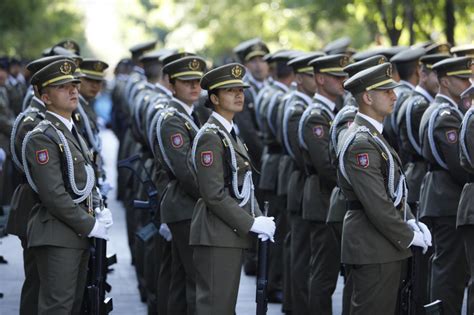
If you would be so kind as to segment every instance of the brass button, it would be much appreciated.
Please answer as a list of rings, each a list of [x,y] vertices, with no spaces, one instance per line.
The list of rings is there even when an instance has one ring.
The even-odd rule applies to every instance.
[[[245,166],[249,166],[249,163],[246,161],[244,162]]]
[[[77,157],[74,157],[74,161],[77,161]]]

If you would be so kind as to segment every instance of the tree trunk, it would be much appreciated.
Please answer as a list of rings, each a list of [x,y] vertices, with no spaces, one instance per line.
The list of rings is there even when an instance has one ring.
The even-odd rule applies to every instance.
[[[446,22],[445,29],[445,33],[447,40],[447,42],[454,46],[455,45],[454,32],[456,21],[455,22],[454,9],[454,4],[453,0],[446,0],[445,7],[445,18]]]

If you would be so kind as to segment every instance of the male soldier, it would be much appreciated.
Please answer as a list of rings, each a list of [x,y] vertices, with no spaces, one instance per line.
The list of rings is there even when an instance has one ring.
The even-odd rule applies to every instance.
[[[255,38],[243,42],[234,48],[234,52],[237,56],[239,60],[247,69],[246,75],[244,81],[251,87],[245,91],[245,101],[244,110],[235,116],[235,122],[239,128],[239,132],[245,143],[247,143],[253,163],[258,167],[260,166],[260,161],[263,149],[263,144],[261,138],[259,137],[260,131],[257,123],[255,109],[255,104],[257,96],[269,74],[269,64],[262,58],[270,52],[265,43],[260,38]]]
[[[331,297],[335,289],[339,270],[339,254],[333,249],[338,245],[333,231],[326,223],[330,195],[336,184],[336,171],[330,160],[329,149],[329,129],[333,119],[338,110],[335,103],[336,99],[344,94],[343,82],[347,75],[342,69],[348,64],[348,56],[341,54],[323,56],[310,61],[308,65],[313,67],[316,90],[311,106],[306,109],[299,122],[298,137],[303,154],[306,176],[304,185],[302,207],[302,219],[309,221],[310,242],[309,307],[310,313],[327,314],[332,314],[332,306]]]
[[[275,244],[270,247],[269,286],[269,300],[273,302],[281,302],[282,298],[281,293],[282,270],[281,259],[280,260],[284,238],[286,234],[286,222],[284,213],[286,204],[286,191],[279,186],[286,187],[287,183],[285,182],[281,173],[287,168],[281,168],[280,162],[283,155],[283,150],[281,142],[279,141],[278,112],[283,105],[286,94],[290,91],[289,87],[292,83],[294,79],[292,68],[286,64],[293,56],[295,52],[289,51],[282,51],[265,57],[265,58],[274,70],[275,75],[268,88],[266,93],[259,94],[259,100],[256,107],[259,114],[261,129],[265,146],[264,153],[262,157],[262,168],[259,183],[259,187],[262,191],[262,195],[263,199],[269,201],[270,215],[275,217],[277,228],[276,240]]]
[[[247,69],[244,82],[250,86],[249,88],[244,90],[244,109],[235,115],[234,120],[239,134],[247,145],[252,162],[259,171],[261,167],[261,160],[264,146],[261,135],[261,131],[257,121],[256,104],[257,96],[263,88],[269,73],[269,64],[262,58],[270,52],[265,43],[260,38],[255,38],[243,42],[234,48],[234,52],[239,60]],[[252,248],[248,249],[244,257],[244,272],[248,275],[255,275],[257,266],[255,244]],[[258,201],[262,202],[264,198],[260,189],[256,187],[256,196]],[[258,172],[253,172],[253,179],[254,183],[259,183],[259,176]]]
[[[114,110],[117,125],[122,127],[118,129],[117,136],[120,140],[118,156],[119,161],[129,157],[140,150],[140,144],[135,141],[132,131],[132,116],[134,104],[133,97],[138,86],[142,85],[146,80],[144,73],[143,66],[138,59],[146,52],[153,49],[156,45],[156,41],[151,41],[138,44],[129,49],[132,55],[133,68],[123,86],[119,86],[123,93],[118,104],[114,104]],[[118,199],[123,201],[126,206],[126,214],[128,241],[132,256],[132,265],[135,260],[134,248],[135,230],[135,222],[133,218],[133,210],[132,206],[134,197],[134,192],[137,188],[137,184],[132,172],[119,168],[117,180],[117,195]]]
[[[190,225],[194,207],[199,197],[199,190],[192,170],[188,160],[193,140],[204,121],[194,111],[194,104],[198,101],[201,90],[199,81],[204,73],[206,66],[205,60],[197,56],[188,56],[167,64],[163,70],[169,77],[173,98],[169,101],[168,110],[163,111],[157,125],[157,135],[160,146],[161,163],[167,168],[170,181],[161,202],[160,210],[161,214],[161,222],[167,224],[171,232],[172,238],[171,242],[172,250],[172,269],[168,306],[168,314],[194,314],[196,302],[195,287],[195,272],[193,262],[193,251],[189,243]]]
[[[462,191],[458,208],[457,219],[456,226],[460,232],[463,238],[470,274],[470,278],[468,292],[467,310],[466,314],[472,314],[474,311],[474,244],[472,241],[474,238],[474,231],[473,208],[474,203],[472,199],[474,196],[473,190],[474,176],[474,165],[473,161],[474,143],[474,127],[473,123],[474,103],[474,85],[471,85],[469,89],[463,92],[461,96],[463,103],[471,107],[466,113],[461,125],[459,138],[461,163],[462,167],[468,172],[468,181]]]
[[[295,75],[296,89],[285,106],[282,121],[282,142],[286,152],[291,158],[294,164],[294,168],[288,179],[287,213],[281,214],[288,216],[291,238],[289,248],[284,247],[284,269],[284,307],[295,314],[308,314],[308,288],[307,284],[310,252],[306,242],[309,235],[309,225],[301,219],[302,194],[304,183],[304,166],[298,141],[297,131],[300,118],[303,112],[312,102],[311,98],[316,91],[316,84],[313,77],[313,68],[307,65],[311,60],[324,54],[320,52],[313,52],[291,59],[288,63],[292,68]]]
[[[79,101],[77,109],[74,114],[73,118],[79,132],[86,140],[89,148],[93,154],[97,183],[105,197],[109,189],[105,183],[105,172],[103,168],[103,160],[101,156],[101,143],[99,135],[99,129],[97,121],[97,117],[92,104],[98,94],[101,90],[105,75],[104,71],[108,68],[108,64],[100,60],[88,58],[80,62],[81,83],[79,87]]]
[[[433,64],[451,56],[445,53],[430,54],[428,53],[420,58],[419,77],[419,83],[401,106],[397,118],[397,125],[396,129],[399,130],[399,141],[400,145],[399,150],[407,159],[405,166],[407,183],[409,190],[407,201],[413,212],[417,211],[417,204],[419,197],[422,180],[426,172],[427,166],[421,154],[421,149],[418,134],[421,119],[423,114],[433,100],[439,88],[438,81],[436,74],[432,69]]]
[[[142,92],[151,100],[140,108],[141,113],[139,126],[141,126],[145,144],[143,148],[143,156],[151,159],[144,162],[145,166],[150,166],[149,171],[156,188],[159,196],[162,196],[169,182],[169,178],[165,168],[161,163],[159,155],[159,145],[156,135],[156,124],[162,110],[166,108],[172,96],[172,92],[168,89],[169,83],[165,78],[162,69],[164,65],[162,58],[176,52],[165,49],[161,49],[144,54],[140,59],[143,65],[147,81],[148,92]],[[145,279],[153,283],[156,294],[156,312],[159,314],[167,314],[169,288],[171,275],[171,234],[166,225],[161,223],[160,210],[158,207],[152,220],[159,229],[160,237],[155,238],[155,248],[153,254],[156,258],[156,279]],[[146,300],[150,306],[150,297]]]
[[[383,120],[392,110],[396,97],[392,89],[398,85],[391,77],[391,63],[384,63],[359,72],[344,83],[344,87],[353,94],[359,106],[359,110],[353,123],[339,144],[339,157],[338,180],[346,198],[348,211],[345,216],[342,240],[342,261],[350,271],[353,282],[353,290],[351,302],[351,314],[395,314],[398,292],[401,280],[403,262],[411,255],[410,246],[421,246],[426,251],[431,242],[429,231],[423,224],[417,225],[415,220],[404,221],[412,216],[405,204],[406,190],[401,162],[397,154],[382,136]]]
[[[357,112],[357,104],[354,98],[354,105],[346,105],[336,114],[329,130],[329,152],[332,164],[337,168],[337,150],[338,144],[353,121]],[[346,211],[346,200],[340,187],[336,186],[331,193],[330,204],[327,219],[327,223],[334,232],[337,240],[337,247],[334,249],[337,253],[339,262],[341,259],[340,255],[341,249],[342,227],[344,218]],[[351,77],[363,70],[388,61],[383,55],[377,55],[348,65],[343,70]],[[348,269],[344,267],[344,278],[345,280],[343,292],[343,297],[342,314],[349,314],[350,310],[350,303],[352,291],[352,281]]]
[[[401,105],[415,88],[418,83],[419,77],[419,58],[425,54],[425,49],[421,48],[411,48],[402,51],[393,56],[390,61],[396,68],[400,78],[399,83],[401,84],[393,90],[398,98],[395,102],[393,112],[386,119],[384,123],[384,128],[391,131],[388,135],[390,135],[388,139],[392,147],[399,153],[399,141],[398,137],[399,131],[396,123],[399,110]],[[402,161],[406,163],[406,157],[401,154]],[[385,126],[389,125],[389,127]]]
[[[443,303],[444,312],[448,314],[459,314],[461,310],[464,290],[468,275],[465,252],[461,236],[456,227],[456,217],[461,191],[467,179],[466,174],[459,161],[458,134],[463,114],[467,109],[460,105],[460,94],[470,86],[469,79],[471,75],[471,57],[456,57],[442,60],[434,64],[432,68],[436,73],[439,81],[439,91],[434,100],[422,116],[419,133],[422,155],[429,164],[428,171],[424,178],[420,195],[420,217],[428,219],[435,240],[431,271],[430,294],[431,302],[440,299]]]
[[[77,85],[80,81],[73,75],[75,68],[74,62],[68,59],[62,59],[49,64],[35,74],[31,82],[36,86],[47,109],[46,120],[25,136],[22,147],[23,167],[31,188],[38,194],[39,202],[31,211],[27,230],[28,247],[32,249],[37,265],[40,282],[38,302],[38,314],[79,314],[85,285],[90,242],[89,237],[108,239],[108,228],[113,224],[110,210],[100,210],[99,201],[92,168],[90,154],[84,141],[75,129],[71,116],[77,105],[78,97]]]
[[[35,193],[28,184],[24,176],[21,152],[21,146],[24,138],[27,133],[35,128],[45,118],[46,106],[40,98],[38,90],[34,89],[35,93],[28,107],[16,119],[12,129],[10,148],[12,159],[22,175],[22,183],[16,187],[15,191],[12,198],[12,204],[7,226],[7,233],[19,236],[23,250],[23,258],[25,278],[23,283],[20,301],[20,314],[36,314],[38,303],[39,281],[36,262],[33,253],[27,246],[27,223],[29,214],[34,205],[39,201]],[[61,56],[54,56],[41,58],[32,62],[27,65],[27,70],[34,75],[39,70],[50,63],[55,61],[65,59]]]

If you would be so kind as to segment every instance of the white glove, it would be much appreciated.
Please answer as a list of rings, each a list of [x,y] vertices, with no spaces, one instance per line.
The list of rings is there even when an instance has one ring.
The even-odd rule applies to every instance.
[[[422,247],[423,249],[423,254],[425,254],[426,253],[428,249],[428,245],[425,242],[423,235],[423,233],[419,231],[414,231],[414,236],[412,241],[409,246],[415,246]]]
[[[104,224],[107,229],[111,227],[113,224],[113,220],[111,211],[107,208],[105,208],[102,210],[101,211],[98,207],[94,209],[96,215],[96,219],[100,222]]]
[[[424,239],[427,246],[432,246],[432,236],[430,231],[427,226],[423,223],[422,222],[418,222],[418,225],[421,230],[421,231],[423,234]]]
[[[88,237],[92,237],[104,239],[104,240],[109,241],[108,228],[102,223],[97,219],[92,230],[89,234]]]
[[[427,246],[432,246],[432,237],[430,232],[427,226],[422,222],[416,222],[415,219],[411,219],[407,221],[407,224],[411,227],[413,231],[421,232],[423,235],[424,240]]]
[[[271,240],[273,237],[275,232],[276,226],[274,221],[274,217],[270,217],[260,216],[256,218],[255,218],[252,226],[249,231],[259,234],[266,234]]]
[[[170,230],[166,223],[162,223],[160,226],[159,230],[159,234],[168,242],[172,240],[172,235]]]
[[[263,242],[267,241],[268,240],[269,240],[274,243],[275,242],[273,237],[271,238],[270,238],[265,234],[258,234],[258,238]]]

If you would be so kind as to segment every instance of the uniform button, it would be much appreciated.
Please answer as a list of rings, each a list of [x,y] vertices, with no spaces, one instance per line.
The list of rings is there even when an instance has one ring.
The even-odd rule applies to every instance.
[[[233,231],[237,233],[237,229],[233,229]]]
[[[74,161],[77,161],[77,157],[74,157]]]
[[[246,160],[244,163],[247,167],[249,164]]]

